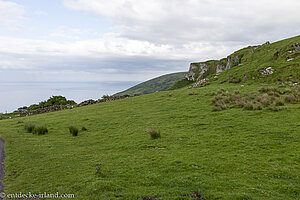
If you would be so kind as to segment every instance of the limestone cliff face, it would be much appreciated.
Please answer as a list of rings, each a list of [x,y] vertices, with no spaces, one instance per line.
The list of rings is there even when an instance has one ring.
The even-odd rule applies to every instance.
[[[269,42],[259,45],[246,47],[236,51],[225,58],[218,60],[211,60],[203,62],[197,62],[191,63],[188,73],[186,75],[186,79],[194,82],[191,87],[199,86],[199,84],[205,85],[212,81],[235,83],[246,82],[248,79],[261,81],[288,80],[292,77],[300,77],[296,69],[299,65],[300,57],[300,36],[296,36],[296,37],[279,41],[273,44]],[[219,74],[229,69],[230,73]],[[284,68],[285,73],[279,74]],[[291,70],[289,76],[286,71]],[[294,82],[297,80],[293,78]]]
[[[240,64],[240,60],[239,55],[232,55],[222,59],[220,60],[212,60],[204,62],[195,63],[191,63],[190,66],[189,70],[186,76],[187,79],[191,81],[197,81],[206,77],[211,74],[217,74],[221,72],[225,71],[231,68],[232,67]]]
[[[280,49],[276,46],[272,47],[269,41],[263,44],[254,46],[249,46],[245,48],[239,50],[233,53],[225,58],[218,60],[211,60],[203,62],[199,62],[191,63],[189,70],[186,77],[189,81],[200,81],[206,79],[210,77],[214,77],[218,76],[218,74],[231,68],[249,64],[253,58],[253,54],[256,52],[258,53],[256,55],[264,54],[268,55],[268,52],[272,52],[273,56],[272,58],[275,62],[279,57],[285,57],[286,61],[288,62],[296,60],[296,57],[300,55],[300,54],[294,53],[300,51],[300,42],[295,42],[288,44],[284,44]],[[257,71],[262,75],[271,74],[275,71],[273,69],[268,71],[269,68],[264,67]],[[294,37],[296,38],[300,36]]]
[[[187,79],[190,80],[195,81],[199,79],[201,77],[202,77],[205,72],[207,72],[208,68],[209,68],[207,64],[203,63],[191,63],[190,66],[188,73],[186,76]]]

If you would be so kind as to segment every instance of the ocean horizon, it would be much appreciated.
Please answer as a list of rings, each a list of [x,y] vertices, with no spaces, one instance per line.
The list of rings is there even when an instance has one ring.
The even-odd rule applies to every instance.
[[[77,103],[90,99],[100,99],[104,95],[112,95],[116,93],[124,90],[137,84],[139,82],[128,81],[122,82],[0,82],[0,92],[1,96],[0,101],[0,113],[8,113],[12,112],[16,110],[20,107],[27,106],[38,103],[47,99],[52,96],[56,96],[60,95],[65,97],[68,99],[73,100]]]

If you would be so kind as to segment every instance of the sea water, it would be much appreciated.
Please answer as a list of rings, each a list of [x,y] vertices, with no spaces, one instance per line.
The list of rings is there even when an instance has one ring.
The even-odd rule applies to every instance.
[[[137,82],[72,82],[2,82],[0,85],[0,113],[12,112],[16,110],[20,107],[27,106],[38,103],[47,99],[52,96],[56,96],[60,95],[65,97],[70,100],[74,100],[77,104],[85,100],[92,99],[96,100],[101,98],[104,95],[112,95],[116,93],[124,90],[128,88],[137,84]]]

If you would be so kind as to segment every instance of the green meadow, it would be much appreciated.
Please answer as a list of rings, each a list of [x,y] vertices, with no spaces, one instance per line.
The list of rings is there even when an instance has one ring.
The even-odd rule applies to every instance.
[[[243,87],[239,84],[218,83],[188,90],[178,90],[162,92],[71,109],[19,118],[0,120],[0,135],[5,141],[6,158],[5,163],[7,173],[4,180],[5,192],[10,193],[22,192],[41,193],[45,192],[74,194],[76,199],[147,199],[162,199],[166,200],[183,199],[266,200],[294,200],[300,198],[300,120],[299,103],[285,103],[285,109],[276,111],[265,108],[258,110],[248,110],[236,107],[219,111],[212,111],[211,92],[222,88],[226,91],[233,92],[238,89],[242,95],[256,91],[262,86],[258,83],[251,82]],[[23,126],[29,123],[47,127],[48,131],[44,136],[26,132]],[[148,129],[160,131],[161,137],[153,140],[146,131]],[[69,131],[70,126],[79,128],[78,136],[73,136]],[[273,85],[283,91],[279,85]],[[196,198],[191,194],[199,194]],[[81,130],[83,126],[88,130]]]

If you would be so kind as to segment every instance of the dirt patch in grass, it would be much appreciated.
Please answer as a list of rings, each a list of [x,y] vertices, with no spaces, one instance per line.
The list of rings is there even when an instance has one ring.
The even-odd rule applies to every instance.
[[[183,194],[180,196],[189,197],[192,199],[197,200],[204,200],[204,199],[200,193],[196,192],[195,192],[191,194]]]

